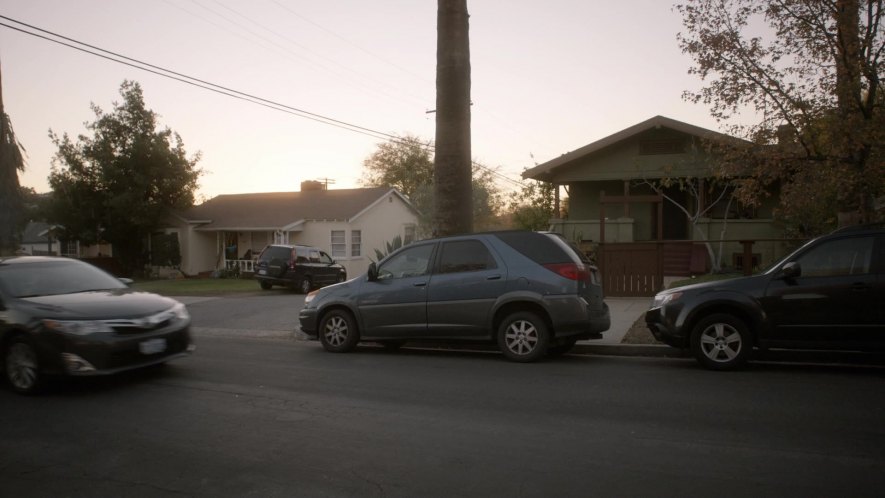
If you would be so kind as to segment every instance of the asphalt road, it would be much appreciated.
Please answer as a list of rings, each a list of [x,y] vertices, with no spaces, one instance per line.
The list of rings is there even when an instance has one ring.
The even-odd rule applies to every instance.
[[[692,360],[571,355],[558,360],[526,365],[505,362],[498,353],[410,349],[392,353],[368,346],[344,355],[328,354],[316,343],[291,340],[282,324],[259,322],[264,306],[247,306],[247,302],[218,299],[190,304],[197,331],[198,353],[161,368],[109,378],[60,383],[41,397],[24,397],[0,389],[0,496],[15,496],[589,496],[881,496],[885,480],[885,368],[755,364],[743,372],[719,373],[702,370]],[[251,323],[257,331],[279,332],[236,337],[240,325]],[[301,296],[260,297],[284,304]]]

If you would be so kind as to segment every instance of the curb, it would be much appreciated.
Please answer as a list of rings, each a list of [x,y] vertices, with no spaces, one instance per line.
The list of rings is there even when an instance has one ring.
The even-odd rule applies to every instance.
[[[578,344],[569,352],[572,354],[585,354],[615,356],[661,357],[681,358],[690,356],[685,351],[665,345],[651,344],[622,344],[604,345]]]

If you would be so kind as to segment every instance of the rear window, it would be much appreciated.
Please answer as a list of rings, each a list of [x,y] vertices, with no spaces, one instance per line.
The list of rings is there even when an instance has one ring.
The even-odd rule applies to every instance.
[[[289,261],[291,254],[291,248],[279,246],[269,246],[262,252],[259,258],[260,261],[270,261],[274,259],[280,259],[284,261]]]
[[[533,261],[541,265],[576,262],[576,258],[581,259],[577,254],[571,255],[565,251],[572,251],[564,241],[559,243],[548,235],[535,232],[502,232],[494,235],[508,245]]]

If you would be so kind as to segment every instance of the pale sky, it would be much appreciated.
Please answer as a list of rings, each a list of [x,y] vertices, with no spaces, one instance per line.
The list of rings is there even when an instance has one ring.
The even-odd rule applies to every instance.
[[[0,15],[140,61],[326,117],[394,135],[413,134],[429,140],[434,138],[435,116],[426,112],[435,108],[436,0],[249,0],[0,0]],[[468,0],[472,78],[472,153],[475,160],[517,180],[522,171],[659,114],[716,131],[717,126],[705,107],[682,101],[682,91],[699,88],[702,82],[686,73],[691,62],[676,46],[681,19],[669,0]],[[116,63],[0,26],[3,104],[27,153],[26,171],[19,176],[21,184],[46,193],[54,148],[47,131],[74,136],[87,132],[83,123],[94,120],[90,102],[110,112],[125,78],[141,83],[147,107],[160,115],[160,124],[179,133],[189,154],[202,152],[199,199],[231,193],[297,191],[304,180],[332,179],[331,188],[358,188],[364,161],[383,139],[363,135],[231,98]]]

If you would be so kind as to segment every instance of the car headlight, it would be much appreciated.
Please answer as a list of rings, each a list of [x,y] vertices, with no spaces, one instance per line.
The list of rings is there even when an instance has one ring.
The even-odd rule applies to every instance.
[[[105,322],[101,321],[73,320],[60,320],[44,319],[43,323],[48,329],[59,332],[72,335],[83,336],[98,333],[108,333],[113,332],[113,328]]]
[[[306,307],[308,305],[314,300],[318,293],[318,289],[310,292],[306,295],[304,303]]]
[[[178,320],[187,320],[190,318],[189,314],[185,305],[181,303],[176,303],[176,305],[170,310]]]
[[[652,308],[657,308],[661,307],[670,302],[678,300],[682,296],[683,292],[663,292],[665,293],[660,293],[655,296],[652,303]]]

